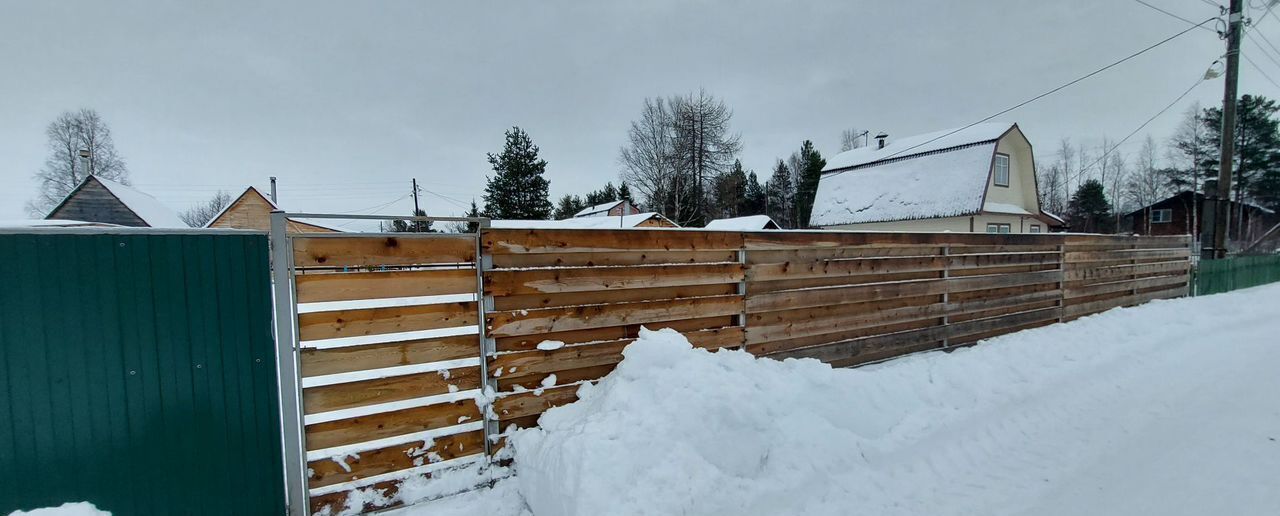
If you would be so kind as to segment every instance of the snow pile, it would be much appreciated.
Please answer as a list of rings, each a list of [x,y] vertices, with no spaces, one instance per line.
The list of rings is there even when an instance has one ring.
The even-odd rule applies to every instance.
[[[865,168],[825,174],[820,179],[810,220],[810,225],[821,226],[966,215],[976,213],[981,206],[996,143],[995,142],[935,154],[913,157]]]
[[[75,503],[65,503],[58,507],[43,508],[26,511],[15,511],[9,514],[9,516],[111,516],[111,513],[97,509],[92,503],[86,502],[77,502]]]
[[[534,515],[665,514],[731,515],[750,514],[1138,514],[1280,513],[1280,492],[1271,483],[1280,473],[1280,414],[1272,397],[1280,388],[1280,346],[1274,346],[1280,285],[1208,298],[1185,299],[1108,312],[1073,323],[1017,333],[952,353],[923,354],[861,369],[835,370],[815,361],[757,359],[743,352],[697,350],[673,330],[647,331],[624,351],[625,361],[598,385],[581,387],[579,402],[547,411],[538,427],[511,436],[517,473],[518,490]],[[512,505],[493,514],[518,514],[524,507]],[[1215,339],[1200,338],[1208,327],[1220,332]]]

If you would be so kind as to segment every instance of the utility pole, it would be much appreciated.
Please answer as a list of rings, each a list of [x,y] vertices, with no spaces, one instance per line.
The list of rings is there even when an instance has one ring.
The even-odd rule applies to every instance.
[[[418,197],[419,189],[416,182],[416,178],[412,178],[412,192],[414,207],[413,216],[417,217],[420,212],[419,207],[419,195]],[[422,223],[414,218],[412,226],[415,230],[415,232],[420,230],[420,224]]]
[[[1234,148],[1236,118],[1238,73],[1241,33],[1243,22],[1242,8],[1243,0],[1231,0],[1228,13],[1226,67],[1222,114],[1219,172],[1213,211],[1213,236],[1214,240],[1211,258],[1220,259],[1225,258],[1227,253],[1229,205]]]

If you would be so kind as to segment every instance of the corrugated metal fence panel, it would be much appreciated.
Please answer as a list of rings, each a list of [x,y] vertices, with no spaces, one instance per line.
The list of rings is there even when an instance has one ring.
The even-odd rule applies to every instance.
[[[43,234],[0,234],[0,420],[0,514],[71,501],[91,501],[100,508],[120,515],[179,514],[283,514],[284,500],[266,236],[261,235],[135,234]]]
[[[1254,256],[1239,256],[1215,260],[1200,260],[1196,272],[1196,295],[1205,295],[1221,293],[1280,281],[1280,255],[1258,255]]]

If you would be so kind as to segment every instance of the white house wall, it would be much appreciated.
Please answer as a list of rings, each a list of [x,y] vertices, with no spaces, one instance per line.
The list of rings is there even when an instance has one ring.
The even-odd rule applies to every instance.
[[[989,175],[986,201],[1018,206],[1030,213],[1039,213],[1039,209],[1034,174],[1034,166],[1031,146],[1019,131],[1015,130],[1005,135],[997,144],[996,153],[1009,155],[1010,159],[1010,179],[1008,187],[996,186],[994,173]]]
[[[920,232],[986,232],[987,223],[1001,223],[1010,224],[1010,233],[1030,233],[1032,225],[1039,225],[1040,232],[1049,232],[1043,222],[1033,217],[1027,216],[991,214],[979,214],[981,215],[883,222],[830,226],[823,229],[862,231],[897,231]]]

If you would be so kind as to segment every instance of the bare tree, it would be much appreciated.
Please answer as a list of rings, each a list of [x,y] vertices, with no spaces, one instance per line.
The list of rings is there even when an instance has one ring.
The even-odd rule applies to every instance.
[[[199,203],[178,215],[189,226],[198,228],[203,226],[209,222],[231,203],[234,200],[228,192],[219,190],[211,199]]]
[[[1065,175],[1061,163],[1055,162],[1045,166],[1039,166],[1036,171],[1040,197],[1039,201],[1041,209],[1056,214],[1063,213],[1062,209],[1065,205],[1065,194],[1063,196]]]
[[[841,152],[863,147],[866,140],[863,138],[869,133],[865,130],[861,131],[855,128],[847,128],[842,131],[841,140]]]
[[[77,111],[65,111],[46,127],[48,154],[44,167],[33,176],[39,183],[39,191],[36,197],[27,203],[27,211],[34,217],[43,217],[90,174],[128,184],[128,171],[125,163],[115,149],[110,129],[100,115],[93,109],[81,109]],[[88,159],[81,157],[81,150],[87,151]]]
[[[1170,138],[1167,157],[1172,165],[1167,171],[1166,178],[1168,185],[1177,193],[1188,189],[1193,193],[1189,201],[1194,205],[1196,198],[1195,194],[1200,192],[1204,164],[1214,159],[1212,155],[1216,148],[1213,144],[1206,144],[1207,135],[1205,130],[1201,107],[1198,102],[1189,107],[1174,133]],[[1184,206],[1190,214],[1187,220],[1186,231],[1198,241],[1200,230],[1196,206]]]
[[[1166,190],[1166,172],[1158,168],[1157,156],[1158,152],[1156,144],[1153,138],[1148,136],[1145,140],[1141,149],[1136,156],[1134,167],[1129,176],[1124,188],[1127,199],[1137,206],[1146,210],[1146,227],[1133,229],[1149,235],[1151,229],[1150,206],[1161,199],[1164,195]]]
[[[645,98],[640,119],[632,121],[628,133],[628,144],[620,149],[619,161],[623,168],[622,175],[624,181],[636,188],[647,205],[665,213],[669,210],[668,201],[680,201],[679,196],[672,196],[670,192],[680,190],[672,161],[674,150],[674,116],[663,98]]]

